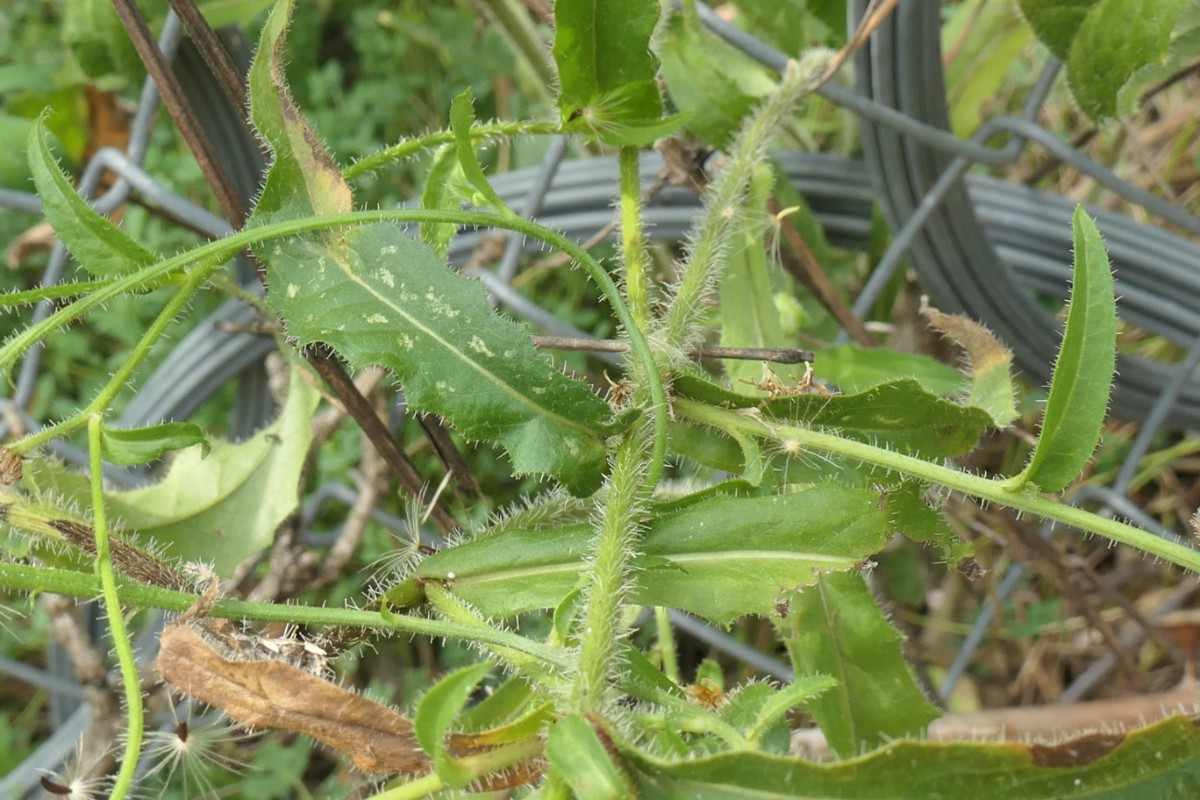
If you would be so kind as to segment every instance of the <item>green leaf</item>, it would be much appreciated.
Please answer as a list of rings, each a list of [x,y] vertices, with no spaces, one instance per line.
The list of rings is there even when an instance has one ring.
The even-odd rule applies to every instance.
[[[1004,428],[1017,416],[1011,372],[1012,353],[982,325],[964,316],[944,314],[936,309],[927,306],[922,308],[922,313],[933,327],[959,344],[967,355],[972,385],[963,404],[984,410],[997,428]]]
[[[903,379],[878,385],[856,394],[825,397],[817,394],[783,397],[765,402],[731,392],[694,376],[681,376],[674,381],[674,388],[681,394],[715,405],[736,408],[758,408],[769,418],[812,427],[835,429],[848,438],[888,447],[909,454],[929,458],[954,456],[970,451],[991,422],[985,411],[956,404],[925,391],[914,379]]]
[[[176,559],[214,564],[218,573],[226,577],[245,558],[271,545],[279,525],[298,506],[298,481],[311,438],[311,416],[320,397],[294,369],[287,400],[278,420],[246,442],[236,444],[214,440],[206,458],[200,444],[177,453],[165,478],[160,483],[130,491],[107,494],[109,516],[119,520],[123,528],[139,532],[141,542],[151,542]],[[38,485],[82,506],[91,505],[90,486],[85,476],[36,461],[26,464],[26,473],[35,468]]]
[[[761,740],[770,727],[783,720],[788,711],[796,707],[807,703],[819,695],[837,686],[837,681],[829,676],[821,675],[809,675],[798,678],[792,683],[771,694],[757,710],[753,725],[746,732],[749,739],[756,742]]]
[[[963,375],[953,368],[924,355],[901,353],[881,348],[866,349],[850,344],[821,350],[816,366],[818,376],[838,387],[847,394],[857,393],[876,385],[903,377],[915,379],[926,391],[945,397],[954,397],[967,390],[967,382]]]
[[[141,79],[144,74],[144,68],[111,2],[104,0],[66,0],[62,30],[65,44],[88,79],[103,90],[115,89]],[[145,12],[150,4],[142,2],[137,4]]]
[[[1093,121],[1115,116],[1119,110],[1118,97],[1120,91],[1133,76],[1144,68],[1164,62],[1170,50],[1170,36],[1186,0],[1100,0],[1083,21],[1073,42],[1068,62],[1068,81],[1075,99]]]
[[[0,187],[26,191],[31,177],[29,159],[27,155],[29,138],[33,128],[38,126],[41,122],[5,113],[0,113]],[[3,76],[4,68],[0,66],[0,94],[3,90]]]
[[[668,21],[660,50],[663,72],[668,93],[677,109],[690,113],[686,126],[718,149],[727,147],[756,103],[772,91],[776,84],[764,67],[706,30],[690,4],[685,4],[681,13],[673,14]]]
[[[457,788],[467,785],[473,777],[472,772],[458,764],[449,751],[447,744],[447,733],[477,685],[492,668],[490,663],[484,662],[469,666],[451,673],[443,678],[426,693],[419,703],[414,719],[414,732],[423,749],[433,760],[437,774],[448,787]]]
[[[484,699],[470,708],[463,711],[458,718],[458,724],[463,731],[480,731],[500,725],[513,719],[523,709],[527,707],[533,695],[530,685],[523,678],[510,678],[502,683]]]
[[[555,35],[553,52],[558,68],[560,88],[558,103],[565,129],[597,136],[600,140],[612,145],[647,144],[670,131],[662,126],[662,103],[657,83],[658,61],[648,46],[660,14],[658,0],[561,0],[555,4]]]
[[[216,29],[227,26],[234,25],[246,27],[250,25],[256,16],[273,5],[272,0],[206,0],[197,4],[200,11],[210,26]]]
[[[630,602],[680,608],[722,625],[747,614],[771,614],[778,599],[797,588],[813,583],[822,572],[851,569],[885,544],[888,524],[878,493],[828,483],[787,495],[755,498],[716,496],[652,519],[633,567],[640,571]],[[494,617],[505,617],[533,609],[555,607],[576,586],[590,542],[591,526],[575,525],[553,530],[532,531],[512,529],[437,553],[420,563],[411,581],[444,580],[456,595]],[[402,583],[388,594],[408,592]]]
[[[974,134],[1005,88],[1014,64],[1034,38],[1030,27],[1022,23],[1019,15],[1014,13],[1014,2],[965,3],[955,6],[951,18],[941,26],[942,53],[954,54],[944,69],[952,131],[965,138]]]
[[[789,55],[796,55],[819,41],[823,46],[834,47],[835,43],[824,40],[830,32],[822,29],[830,27],[813,9],[822,3],[809,0],[800,4],[793,0],[736,0],[731,4],[737,7],[738,26]],[[840,20],[834,27],[845,28],[845,1],[841,0]],[[683,8],[688,9],[690,4],[685,4]]]
[[[131,429],[116,429],[103,424],[101,432],[101,440],[104,461],[123,466],[153,462],[169,452],[200,444],[202,457],[208,454],[210,446],[199,426],[192,423],[171,422],[158,425]]]
[[[268,302],[288,324],[288,333],[302,346],[320,341],[332,347],[356,369],[382,363],[402,380],[408,405],[413,411],[439,413],[469,439],[499,442],[507,451],[518,474],[549,474],[579,496],[598,489],[606,463],[605,437],[617,431],[609,406],[581,381],[567,377],[536,351],[524,328],[494,313],[479,282],[450,272],[428,247],[407,238],[393,225],[373,224],[346,230],[335,245],[318,235],[297,237],[274,244],[263,257],[271,287]]]
[[[1077,207],[1073,219],[1075,254],[1070,304],[1062,343],[1055,366],[1039,439],[1029,463],[1022,473],[1007,481],[1012,489],[1019,489],[1031,484],[1046,492],[1059,492],[1079,475],[1097,446],[1107,410],[1115,364],[1116,314],[1112,273],[1103,243],[1095,224],[1081,207]]]
[[[893,528],[915,542],[932,544],[937,547],[948,564],[956,565],[973,555],[974,549],[971,543],[963,540],[951,529],[940,509],[932,507],[925,500],[926,486],[918,481],[904,480],[896,487],[888,487],[888,511]]]
[[[97,213],[79,195],[59,167],[48,146],[44,127],[40,122],[31,128],[27,143],[29,164],[45,216],[54,229],[56,235],[85,269],[96,277],[112,277],[125,275],[156,262],[157,256],[131,239],[106,218]]]
[[[467,180],[479,195],[480,202],[474,204],[481,206],[490,206],[493,210],[503,213],[513,213],[498,195],[487,179],[479,163],[471,137],[471,129],[475,122],[475,117],[471,90],[467,89],[452,100],[450,116],[451,125],[455,138],[459,163]]]
[[[1026,746],[1014,743],[1001,743],[897,741],[886,744],[874,752],[858,758],[830,763],[745,751],[667,761],[630,750],[623,752],[641,796],[662,800],[782,800],[787,797],[814,800],[955,800],[969,796],[994,800],[1186,800],[1200,793],[1200,732],[1189,718],[1177,716],[1130,734],[1096,733],[1055,745]]]
[[[284,35],[293,5],[292,0],[278,0],[263,27],[257,52],[248,75],[251,122],[274,156],[253,214],[247,222],[247,227],[254,227],[272,221],[324,214],[335,214],[352,210],[352,193],[333,160],[294,103],[289,92],[284,71]]]
[[[739,446],[740,441],[750,441],[745,437],[735,438],[730,434],[709,427],[690,424],[672,419],[668,424],[668,446],[671,451],[687,457],[702,465],[734,474],[742,474],[747,464],[744,449]]]
[[[551,765],[560,772],[579,800],[620,800],[633,796],[630,792],[627,782],[613,762],[599,737],[586,720],[578,714],[572,714],[556,722],[549,730],[546,748],[546,755]]]
[[[421,208],[449,210],[459,207],[459,198],[453,188],[456,181],[460,179],[457,173],[459,163],[456,147],[448,145],[438,149],[433,157],[421,196]],[[456,224],[429,221],[420,224],[420,240],[432,248],[440,260],[446,261],[449,246],[457,230]]]
[[[530,710],[521,717],[506,724],[498,726],[470,735],[469,740],[472,746],[487,747],[499,746],[532,739],[544,733],[546,727],[555,717],[553,703],[547,702]]]
[[[1018,0],[1021,11],[1035,34],[1060,61],[1066,62],[1070,57],[1072,43],[1083,21],[1100,0]]]
[[[440,414],[469,439],[497,442],[508,451],[517,474],[548,474],[582,496],[600,486],[606,463],[605,437],[617,431],[609,406],[583,382],[567,377],[535,350],[525,329],[493,312],[479,283],[451,272],[428,246],[410,240],[394,225],[379,223],[349,229],[309,234],[267,244],[255,250],[266,267],[269,284],[268,302],[287,323],[288,332],[301,346],[319,342],[331,346],[355,368],[384,364],[402,380],[411,410]],[[283,32],[291,3],[281,0],[268,20],[250,77],[252,121],[276,155],[250,225],[350,210],[350,188],[289,97],[280,64]]]
[[[298,505],[298,482],[311,437],[311,417],[320,397],[293,367],[286,403],[277,421],[244,443],[213,442],[206,458],[202,446],[194,446],[177,454],[164,481],[149,487],[110,495],[112,514],[178,559],[211,562],[220,575],[228,575],[243,559],[269,546],[279,525]]]
[[[794,346],[793,342],[784,337],[775,303],[770,271],[764,246],[762,224],[753,220],[765,216],[775,174],[768,165],[759,165],[755,170],[744,206],[752,219],[746,223],[720,275],[719,294],[721,305],[721,345],[726,347],[769,348]],[[764,379],[764,367],[761,363],[743,360],[725,361],[726,372],[733,388],[743,394],[757,392],[747,384]],[[779,380],[790,384],[798,381],[804,372],[802,365],[773,365],[771,370]]]
[[[216,440],[210,446],[194,445],[176,454],[162,482],[134,490],[105,494],[110,517],[120,521],[122,529],[136,531],[139,543],[149,543],[171,558],[213,564],[219,575],[228,576],[241,561],[271,545],[279,525],[299,505],[298,480],[311,439],[311,417],[320,397],[294,369],[286,402],[278,420],[249,440],[237,444]],[[91,489],[87,477],[45,460],[30,460],[24,467],[37,486],[81,507],[91,506]]]
[[[1036,34],[1058,58],[1066,63],[1070,89],[1081,107],[1094,121],[1132,111],[1138,88],[1197,56],[1196,42],[1192,39],[1195,7],[1181,15],[1191,0],[1069,0],[1065,3],[1054,0],[1020,0],[1021,9]]]
[[[793,595],[786,615],[778,624],[797,675],[820,674],[835,677],[838,685],[808,703],[808,709],[820,727],[833,751],[847,758],[900,737],[918,735],[942,713],[928,701],[916,685],[901,652],[902,635],[885,620],[861,575],[854,573],[827,573],[812,587]]]

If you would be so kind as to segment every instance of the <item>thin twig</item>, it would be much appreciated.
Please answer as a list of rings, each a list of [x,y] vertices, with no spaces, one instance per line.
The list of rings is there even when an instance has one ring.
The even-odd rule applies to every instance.
[[[176,79],[134,0],[113,0],[118,15],[146,68],[155,82],[164,103],[179,129],[186,143],[196,159],[226,218],[235,229],[242,227],[246,217],[246,208],[231,179],[216,155],[213,145],[204,133],[196,115],[185,98],[182,87]]]
[[[794,222],[785,215],[781,217],[782,211],[780,203],[773,195],[768,201],[768,209],[779,221],[780,229],[790,249],[781,249],[779,254],[782,266],[814,295],[819,302],[829,311],[855,342],[865,347],[875,347],[877,343],[863,324],[839,295]]]
[[[243,227],[247,214],[246,209],[228,175],[216,159],[210,142],[203,132],[179,85],[152,37],[140,12],[132,0],[114,0],[119,15],[149,72],[157,83],[164,102],[217,197],[226,218],[235,229]],[[416,468],[394,441],[390,433],[371,408],[370,404],[355,387],[342,363],[327,348],[309,348],[305,352],[307,358],[368,436],[408,491],[417,497],[424,482]],[[208,27],[208,34],[193,35],[205,61],[211,64],[228,59],[215,34],[203,19],[191,17],[191,25]],[[433,515],[436,524],[445,531],[457,524],[447,510],[437,507]],[[226,92],[236,97],[245,97],[244,81],[234,73],[239,88],[226,87]],[[249,254],[256,267],[260,281],[266,286],[266,276],[261,264]]]
[[[810,363],[815,362],[815,355],[812,351],[786,348],[740,348],[703,346],[693,350],[692,354],[699,357],[726,359],[763,361],[785,364]],[[584,339],[568,337],[548,336],[533,336],[534,345],[543,349],[619,353],[628,352],[629,346],[627,342],[616,340]]]
[[[169,4],[180,19],[221,88],[234,108],[245,108],[247,103],[245,87],[238,70],[215,32],[203,17],[193,0],[168,0]]]
[[[385,424],[375,412],[368,400],[357,390],[341,363],[335,359],[331,351],[323,346],[313,346],[305,350],[305,356],[337,396],[408,491],[415,497],[419,497],[425,482],[413,463],[398,445]],[[443,532],[453,529],[458,523],[444,506],[438,505],[433,509],[432,518]]]
[[[419,417],[420,424],[443,466],[452,476],[459,490],[468,497],[483,498],[483,490],[470,468],[465,458],[452,438],[442,418],[434,414],[427,414]]]

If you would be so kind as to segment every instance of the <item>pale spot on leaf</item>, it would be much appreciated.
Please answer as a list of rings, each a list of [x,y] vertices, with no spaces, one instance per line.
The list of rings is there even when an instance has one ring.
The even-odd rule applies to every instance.
[[[469,345],[471,350],[485,356],[492,357],[495,355],[488,347],[484,340],[477,336],[472,336]]]

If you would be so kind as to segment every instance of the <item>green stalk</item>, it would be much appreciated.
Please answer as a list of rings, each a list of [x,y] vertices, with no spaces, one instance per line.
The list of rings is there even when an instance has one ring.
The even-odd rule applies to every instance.
[[[425,596],[430,605],[449,622],[477,628],[481,630],[498,630],[495,626],[490,624],[471,608],[439,582],[430,581],[425,584]],[[562,679],[553,669],[549,669],[536,658],[526,653],[501,646],[487,645],[487,649],[499,659],[505,662],[514,672],[534,678],[548,688],[553,689],[561,685]]]
[[[510,632],[408,616],[346,608],[313,607],[229,600],[219,600],[208,613],[210,617],[237,620],[290,623],[298,625],[341,626],[395,633],[417,634],[437,638],[449,638],[504,647],[527,654],[560,671],[568,670],[572,661],[560,650]],[[102,591],[101,582],[96,576],[69,570],[0,562],[0,588],[28,592],[48,591],[68,596],[93,598]],[[121,600],[129,606],[182,612],[192,607],[199,598],[193,594],[122,580],[118,582]]]
[[[632,318],[644,330],[649,322],[649,302],[646,255],[642,229],[638,147],[622,147],[619,154],[620,176],[620,227],[622,243],[626,298]]]
[[[798,103],[813,91],[813,81],[824,71],[825,61],[814,59],[803,64],[792,60],[784,72],[780,84],[763,105],[744,125],[719,172],[707,192],[703,214],[695,227],[696,232],[667,313],[655,332],[655,337],[661,345],[671,348],[669,367],[686,358],[686,354],[698,341],[706,299],[712,291],[742,220],[743,205],[757,167],[767,161],[769,144],[782,124],[787,121]]]
[[[644,426],[634,429],[620,445],[614,457],[604,506],[595,530],[589,567],[586,572],[584,595],[586,603],[578,629],[580,642],[579,663],[572,694],[572,709],[585,715],[600,711],[613,678],[617,642],[627,633],[620,621],[620,610],[626,598],[630,576],[629,568],[648,490]]]
[[[342,170],[344,179],[349,181],[385,167],[389,164],[442,145],[455,143],[453,131],[438,131],[405,140],[359,160]],[[484,141],[521,135],[549,135],[561,132],[558,122],[503,121],[473,125],[470,133],[472,141]]]
[[[543,742],[537,737],[477,754],[456,759],[457,763],[478,778],[501,771],[539,756],[543,749]],[[373,795],[369,800],[414,800],[425,797],[447,788],[439,777],[435,773]]]
[[[734,431],[810,449],[843,456],[937,484],[961,493],[1000,504],[1050,520],[1063,523],[1132,547],[1195,572],[1200,572],[1200,552],[1115,520],[1029,492],[1009,490],[1000,482],[983,478],[909,456],[840,437],[790,425],[769,422],[681,397],[676,399],[674,409],[681,415],[722,430]]]
[[[109,800],[123,800],[132,784],[141,749],[144,720],[140,679],[125,625],[110,554],[104,500],[101,443],[101,416],[93,415],[89,420],[88,431],[94,531],[96,543],[95,569],[102,588],[106,614],[122,677],[127,709],[127,724],[124,755]]]
[[[541,240],[565,253],[579,263],[601,290],[629,337],[632,358],[649,390],[654,436],[649,483],[656,483],[665,458],[667,429],[665,388],[645,337],[632,318],[621,293],[603,266],[575,242],[545,227],[518,217],[482,212],[427,209],[400,209],[363,211],[288,220],[238,232],[227,237],[198,247],[113,281],[15,335],[0,348],[0,372],[7,371],[18,357],[36,342],[117,297],[152,286],[157,286],[174,274],[194,264],[222,263],[252,245],[312,231],[354,226],[372,222],[439,222],[510,230]]]
[[[27,306],[44,300],[61,299],[83,295],[95,290],[109,283],[111,279],[99,279],[82,281],[62,283],[47,287],[43,287],[0,294],[0,308],[11,308]]]
[[[127,386],[132,376],[176,317],[183,310],[210,275],[220,267],[221,262],[215,262],[205,267],[196,267],[182,286],[177,290],[139,341],[123,360],[120,366],[88,405],[67,419],[44,428],[12,445],[9,449],[18,454],[28,453],[45,442],[73,433],[89,423],[93,416],[105,412],[119,393]]]

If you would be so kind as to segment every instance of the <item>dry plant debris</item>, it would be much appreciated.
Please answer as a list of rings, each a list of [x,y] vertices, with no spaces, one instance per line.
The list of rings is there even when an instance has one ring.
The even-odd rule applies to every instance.
[[[431,767],[431,761],[416,742],[411,721],[389,708],[285,662],[274,660],[235,660],[222,655],[192,625],[175,623],[163,631],[156,666],[161,678],[181,693],[220,709],[246,728],[267,728],[302,733],[348,756],[357,768],[368,773],[426,773]]]

